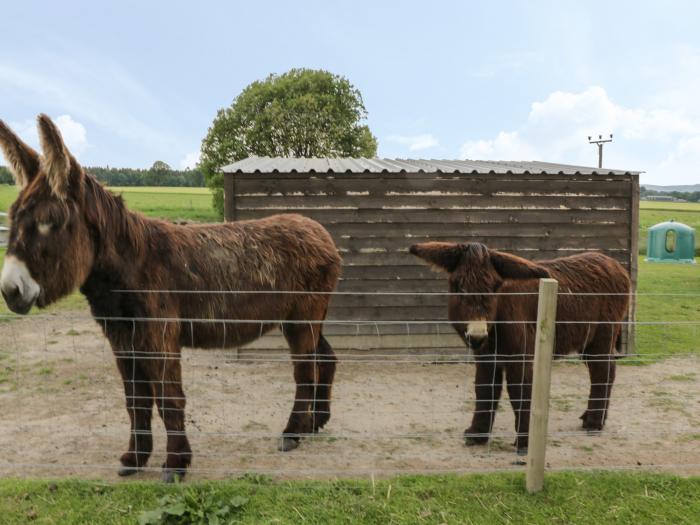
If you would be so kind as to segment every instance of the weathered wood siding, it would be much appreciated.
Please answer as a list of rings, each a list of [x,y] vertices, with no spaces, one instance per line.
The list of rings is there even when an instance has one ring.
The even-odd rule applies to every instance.
[[[552,258],[589,250],[599,250],[615,258],[631,271],[632,279],[636,282],[638,210],[638,175],[534,175],[387,173],[237,173],[225,175],[226,220],[254,219],[281,212],[297,212],[317,220],[330,231],[344,258],[344,269],[339,291],[366,291],[423,292],[448,291],[445,276],[432,271],[406,251],[411,244],[427,240],[477,242],[535,260]],[[334,297],[328,319],[366,320],[446,320],[446,296],[403,296],[349,295]],[[438,328],[434,325],[417,325],[328,327],[328,333],[347,334],[435,334]],[[442,334],[450,328],[443,326],[438,329]]]

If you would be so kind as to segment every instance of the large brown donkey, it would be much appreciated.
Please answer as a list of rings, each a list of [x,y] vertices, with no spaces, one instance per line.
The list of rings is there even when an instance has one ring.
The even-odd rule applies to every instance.
[[[166,482],[184,474],[193,456],[185,432],[185,397],[181,380],[180,347],[220,348],[242,345],[280,325],[291,350],[297,388],[292,411],[280,441],[280,450],[295,449],[301,436],[318,431],[330,418],[330,398],[335,369],[335,355],[321,333],[330,297],[339,277],[341,260],[331,237],[320,224],[298,215],[278,215],[259,220],[220,224],[181,226],[128,211],[120,198],[106,191],[92,176],[86,174],[68,151],[56,126],[43,114],[37,120],[43,156],[26,145],[0,121],[0,144],[21,191],[10,211],[10,238],[0,283],[1,292],[11,311],[25,315],[34,304],[42,308],[79,287],[112,347],[123,382],[131,428],[128,451],[121,456],[120,475],[130,475],[146,465],[152,450],[151,423],[152,406],[156,405],[167,432],[167,454],[163,472]],[[269,292],[244,294],[215,292],[220,291]],[[176,291],[212,291],[208,293],[183,294]],[[266,319],[267,323],[241,322]],[[297,292],[284,294],[268,293],[276,291]]]
[[[591,384],[588,405],[582,416],[583,428],[593,431],[602,430],[606,419],[611,392],[615,377],[615,357],[622,322],[627,314],[630,288],[630,280],[626,271],[617,261],[603,254],[592,252],[536,263],[510,254],[488,249],[485,245],[476,243],[466,244],[429,242],[411,246],[410,252],[449,275],[449,299],[448,316],[458,334],[473,351],[476,363],[475,385],[476,403],[471,426],[464,432],[467,445],[486,443],[490,436],[505,377],[512,407],[515,413],[516,445],[519,454],[527,450],[537,308],[538,278],[555,278],[559,283],[555,348],[555,357],[579,352],[588,367]]]

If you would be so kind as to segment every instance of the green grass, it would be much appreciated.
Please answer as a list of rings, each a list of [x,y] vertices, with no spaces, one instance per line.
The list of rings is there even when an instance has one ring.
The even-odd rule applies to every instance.
[[[174,220],[188,220],[202,222],[213,222],[219,220],[212,206],[212,199],[210,191],[206,188],[156,187],[114,187],[109,190],[123,196],[124,200],[131,209],[137,210],[148,216]],[[18,195],[16,187],[11,185],[0,185],[0,211],[7,211]]]
[[[700,297],[663,296],[643,295],[645,294],[666,293],[685,294],[700,293],[700,267],[693,265],[647,263],[640,256],[639,267],[637,311],[637,320],[641,322],[676,321],[700,321]],[[639,325],[636,332],[636,348],[639,353],[646,356],[657,354],[697,354],[700,346],[700,325]]]
[[[700,513],[700,478],[688,478],[642,473],[560,473],[547,475],[545,490],[537,495],[528,495],[523,488],[523,476],[519,474],[500,474],[457,476],[408,476],[379,481],[309,481],[277,482],[258,476],[229,481],[175,486],[136,482],[109,484],[81,481],[0,480],[0,514],[3,524],[50,523],[133,524],[143,511],[158,508],[158,499],[168,494],[177,499],[185,494],[206,499],[210,508],[220,502],[222,506],[232,501],[238,501],[241,508],[230,513],[229,518],[235,523],[383,524],[388,523],[419,523],[432,524],[451,523],[495,524],[518,523],[546,524],[555,523],[598,524],[602,523],[669,524],[696,524]]]

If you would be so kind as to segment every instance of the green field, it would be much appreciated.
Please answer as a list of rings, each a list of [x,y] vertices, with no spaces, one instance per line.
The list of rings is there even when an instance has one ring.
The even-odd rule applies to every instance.
[[[111,191],[122,196],[129,207],[142,212],[148,216],[174,220],[187,220],[203,222],[212,222],[218,220],[217,215],[212,208],[212,199],[210,191],[206,188],[142,187],[112,187]],[[9,185],[0,185],[0,211],[7,211],[17,195],[17,188]]]
[[[523,490],[523,476],[518,474],[500,474],[457,476],[406,476],[373,482],[366,480],[276,482],[261,476],[250,476],[231,481],[173,486],[139,482],[113,484],[73,481],[40,481],[0,480],[0,514],[3,524],[56,524],[60,523],[131,524],[147,517],[143,512],[166,508],[183,516],[163,523],[193,523],[356,524],[509,524],[514,523],[599,525],[604,523],[665,524],[696,524],[700,515],[700,479],[638,473],[560,473],[548,475],[544,492],[530,496]],[[221,520],[199,519],[194,512],[220,512]],[[165,495],[169,498],[165,505],[157,501]]]

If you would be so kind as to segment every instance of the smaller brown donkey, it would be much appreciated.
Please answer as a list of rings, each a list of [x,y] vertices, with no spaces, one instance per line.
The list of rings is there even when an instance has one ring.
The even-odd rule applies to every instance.
[[[219,348],[240,346],[281,325],[292,354],[296,392],[292,410],[280,441],[280,451],[296,448],[302,435],[318,431],[330,418],[331,387],[335,371],[335,355],[320,331],[330,298],[339,278],[341,260],[331,236],[320,224],[298,215],[278,215],[262,219],[223,224],[177,225],[128,211],[119,197],[113,195],[82,169],[67,149],[55,124],[45,115],[38,116],[38,128],[43,155],[28,147],[0,120],[0,144],[21,192],[10,210],[10,239],[0,280],[1,292],[10,310],[24,315],[34,306],[45,307],[79,287],[111,345],[123,383],[131,428],[128,450],[121,457],[120,475],[131,475],[145,466],[152,451],[151,417],[154,403],[162,419],[167,433],[167,454],[162,477],[168,482],[184,475],[193,455],[185,432],[185,397],[181,378],[180,347]]]
[[[617,261],[603,254],[592,252],[536,263],[510,254],[492,250],[479,243],[461,244],[437,242],[429,242],[411,246],[410,252],[437,268],[449,274],[449,297],[448,316],[458,334],[473,351],[476,364],[475,385],[476,403],[471,426],[464,433],[467,446],[488,442],[505,379],[511,404],[515,414],[516,446],[518,453],[524,454],[527,449],[537,310],[539,278],[551,277],[559,282],[555,351],[555,357],[579,352],[588,367],[591,384],[588,406],[581,417],[584,430],[601,431],[605,423],[615,372],[615,356],[622,322],[627,313],[630,288],[630,280],[626,271]]]

